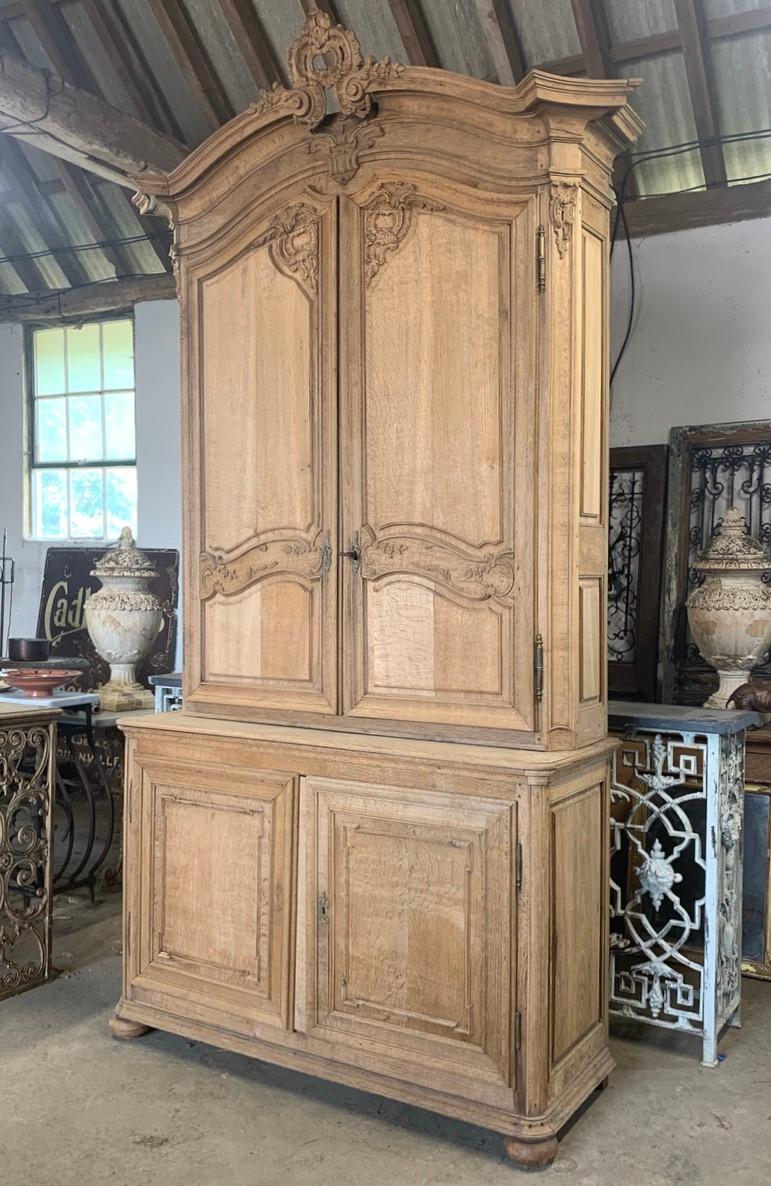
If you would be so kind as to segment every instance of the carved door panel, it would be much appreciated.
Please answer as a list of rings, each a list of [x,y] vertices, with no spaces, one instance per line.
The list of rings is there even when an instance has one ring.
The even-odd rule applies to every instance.
[[[346,1048],[345,1058],[363,1063],[376,1056],[379,1068],[416,1083],[435,1083],[439,1073],[443,1090],[460,1090],[495,1103],[511,1102],[512,1058],[513,866],[515,804],[495,800],[313,778],[301,780],[301,875],[296,1026],[314,1039]]]
[[[201,508],[190,546],[190,587],[200,591],[200,629],[191,631],[189,705],[219,703],[252,707],[334,712],[337,707],[336,638],[336,485],[336,209],[334,203],[318,207],[303,201],[288,202],[220,251],[209,250],[206,264],[188,280],[190,312],[195,327],[190,362],[194,403],[190,464],[201,489],[189,491],[192,505]]]
[[[286,772],[246,774],[159,760],[139,769],[141,826],[139,865],[145,871],[137,919],[130,920],[130,996],[168,1011],[248,1034],[261,1026],[289,1027],[292,893],[292,825],[296,780]]]
[[[341,294],[341,432],[347,484],[342,511],[344,551],[352,554],[343,571],[346,645],[344,711],[358,716],[531,731],[534,725],[533,658],[533,572],[535,229],[531,202],[478,196],[438,183],[395,181],[372,185],[341,205]]]

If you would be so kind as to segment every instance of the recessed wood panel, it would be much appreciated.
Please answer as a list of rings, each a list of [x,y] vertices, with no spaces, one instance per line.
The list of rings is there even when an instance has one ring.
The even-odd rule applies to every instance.
[[[552,1065],[556,1064],[591,1030],[602,1022],[603,1008],[601,1000],[604,914],[604,895],[608,892],[601,873],[605,867],[601,846],[607,842],[602,789],[600,785],[553,808],[551,820],[552,872]]]
[[[337,549],[336,208],[295,201],[257,222],[233,244],[223,244],[222,251],[193,282],[197,351],[190,364],[198,387],[197,447],[192,452],[193,468],[199,466],[200,518],[193,528],[189,565],[197,580],[201,622],[191,650],[189,704],[217,702],[260,710],[280,708],[329,712],[337,711],[337,566],[331,562]]]
[[[463,208],[440,192],[397,181],[368,191],[344,207],[343,236],[348,267],[346,301],[363,303],[363,316],[346,323],[344,347],[347,369],[342,385],[346,456],[351,459],[350,496],[343,507],[346,538],[357,541],[362,564],[346,574],[351,620],[343,629],[351,642],[344,704],[351,715],[521,729],[532,728],[532,487],[517,463],[532,454],[533,420],[530,414],[533,341],[519,344],[532,317],[531,292],[524,293],[534,244],[527,207],[489,208],[475,197]]]
[[[603,673],[602,666],[605,662],[603,640],[605,635],[603,617],[602,578],[586,578],[579,582],[579,643],[580,699],[582,704],[589,701],[598,700],[602,697],[603,685]]]
[[[311,369],[312,313],[309,297],[292,278],[277,270],[267,245],[250,252],[202,285],[201,307],[203,432],[205,441],[203,476],[206,492],[204,503],[204,548],[226,552],[256,535],[279,529],[308,530],[318,518],[318,492],[314,487],[312,421],[315,400],[314,377]]]
[[[313,983],[306,984],[304,1014],[306,1028],[316,1037],[370,1050],[385,1042],[418,1074],[421,1061],[447,1063],[447,1069],[491,1087],[511,1082],[511,941],[513,805],[504,802],[313,778],[303,781],[301,819],[307,846],[305,893],[306,941],[316,955],[306,967],[316,969]],[[322,902],[320,922],[316,901]]]
[[[604,351],[603,344],[605,329],[605,242],[587,229],[582,234],[582,270],[583,282],[582,317],[581,432],[581,515],[599,519],[603,512],[602,500],[603,494],[604,402]]]
[[[295,782],[286,774],[266,772],[251,776],[204,767],[188,768],[158,762],[142,772],[142,858],[148,871],[140,913],[141,948],[137,986],[167,1000],[169,1009],[182,997],[204,1017],[221,1015],[236,1032],[258,1023],[287,1026],[289,1006],[289,956],[292,879],[292,819]]]
[[[250,680],[257,676],[263,681],[292,684],[310,682],[313,671],[312,640],[315,636],[313,593],[297,583],[281,581],[252,587],[241,594],[228,598],[216,597],[204,605],[206,639],[204,678],[208,680]]]

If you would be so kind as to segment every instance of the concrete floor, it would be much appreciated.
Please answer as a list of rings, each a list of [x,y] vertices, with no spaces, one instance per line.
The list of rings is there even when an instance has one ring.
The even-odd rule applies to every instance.
[[[119,990],[118,900],[113,896],[92,907],[82,898],[57,898],[55,961],[66,973],[53,983],[0,1004],[0,1183],[4,1186],[85,1186],[155,1184],[166,1186],[493,1186],[519,1180],[559,1181],[567,1186],[713,1186],[766,1186],[771,1180],[771,984],[744,980],[744,1028],[724,1038],[725,1061],[714,1071],[700,1067],[697,1042],[650,1029],[612,1041],[617,1067],[607,1091],[596,1096],[563,1136],[557,1162],[539,1175],[517,1170],[503,1159],[500,1138],[486,1131],[157,1032],[129,1044],[109,1039],[106,1022]]]

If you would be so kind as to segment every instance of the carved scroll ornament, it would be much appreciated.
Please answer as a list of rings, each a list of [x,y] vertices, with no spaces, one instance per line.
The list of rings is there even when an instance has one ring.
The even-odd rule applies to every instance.
[[[205,601],[217,594],[231,596],[239,593],[266,577],[278,575],[299,576],[308,579],[319,579],[329,568],[331,561],[331,547],[328,532],[319,532],[314,540],[292,539],[275,540],[255,545],[234,560],[225,560],[220,554],[205,552],[200,555],[200,597]]]
[[[318,285],[319,259],[319,214],[314,208],[304,203],[296,203],[277,214],[267,229],[255,239],[252,245],[254,250],[268,244],[272,262],[283,274],[295,279],[312,299],[316,296]]]
[[[455,545],[406,533],[378,539],[372,529],[364,527],[361,533],[361,574],[364,579],[371,580],[402,574],[419,577],[434,582],[458,597],[479,602],[491,600],[508,605],[513,604],[515,584],[514,552],[509,551],[496,553],[465,545]]]
[[[433,211],[444,209],[441,204],[418,195],[414,183],[397,182],[390,185],[383,185],[365,207],[364,229],[365,239],[365,274],[367,286],[373,281],[388,257],[398,249],[409,231],[414,210]]]
[[[550,195],[550,218],[554,233],[557,248],[560,258],[564,257],[570,243],[575,217],[577,194],[577,186],[572,183],[555,182],[551,184]]]
[[[289,50],[288,62],[293,88],[285,88],[277,84],[264,93],[252,109],[259,114],[271,110],[280,110],[312,128],[317,126],[327,113],[326,89],[333,90],[340,110],[343,114],[365,118],[371,110],[372,100],[369,91],[374,83],[387,80],[400,74],[404,68],[386,57],[378,62],[371,56],[363,58],[359,41],[353,32],[333,22],[327,13],[314,9],[308,14],[300,34]]]

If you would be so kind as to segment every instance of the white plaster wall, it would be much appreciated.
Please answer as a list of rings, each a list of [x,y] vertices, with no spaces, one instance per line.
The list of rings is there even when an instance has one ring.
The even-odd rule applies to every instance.
[[[771,418],[771,218],[659,235],[633,242],[637,288],[637,308],[633,332],[613,385],[611,409],[611,446],[667,443],[671,426]],[[629,295],[626,244],[618,243],[613,256],[611,315],[613,360],[627,325]]]
[[[179,315],[176,301],[140,303],[135,309],[135,349],[138,487],[138,542],[145,547],[181,548],[179,372]],[[23,332],[21,327],[0,323],[0,531],[8,527],[8,551],[17,560],[12,625],[14,634],[24,636],[35,633],[44,559],[48,544],[23,539],[24,507],[24,439]]]

